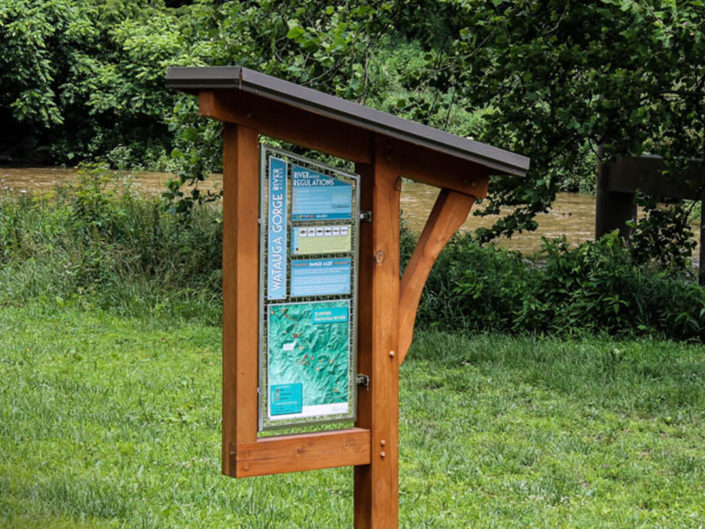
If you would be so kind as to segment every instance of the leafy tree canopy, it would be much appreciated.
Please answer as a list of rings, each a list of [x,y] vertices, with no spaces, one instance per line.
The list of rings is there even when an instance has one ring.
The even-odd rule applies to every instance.
[[[705,49],[703,0],[602,0],[590,3],[560,0],[364,0],[356,2],[251,0],[230,1],[114,0],[15,0],[0,2],[0,117],[11,125],[3,130],[0,156],[68,162],[101,156],[115,165],[141,165],[155,169],[180,169],[181,179],[203,178],[219,164],[218,125],[198,118],[193,99],[165,90],[163,80],[167,66],[240,64],[532,157],[532,168],[526,179],[495,178],[484,212],[494,213],[503,205],[515,206],[515,211],[480,236],[484,238],[534,227],[533,215],[548,208],[557,190],[591,178],[598,146],[602,146],[607,157],[646,152],[663,155],[674,163],[692,157],[702,157]],[[180,192],[176,184],[171,189],[176,198]]]
[[[570,173],[594,171],[594,160],[598,146],[604,146],[606,157],[647,152],[661,155],[674,162],[703,155],[703,115],[705,71],[704,7],[703,1],[662,1],[602,0],[598,2],[534,1],[530,0],[481,2],[466,0],[448,0],[457,10],[452,41],[444,52],[444,68],[437,74],[436,84],[456,86],[463,104],[472,108],[491,107],[478,134],[480,139],[524,153],[533,159],[529,177],[519,182],[514,179],[495,180],[487,213],[497,212],[500,205],[517,205],[517,212],[496,224],[494,232],[510,232],[532,224],[531,216],[548,208],[557,190]]]

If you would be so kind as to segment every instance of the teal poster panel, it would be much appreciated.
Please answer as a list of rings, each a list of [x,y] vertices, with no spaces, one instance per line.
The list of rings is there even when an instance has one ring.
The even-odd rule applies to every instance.
[[[346,220],[352,218],[352,185],[310,169],[294,165],[292,183],[292,220],[296,221],[305,220]]]
[[[270,396],[271,416],[302,413],[302,383],[293,383],[291,384],[279,384],[270,386]]]
[[[259,237],[258,412],[258,431],[354,420],[357,406],[356,364],[357,360],[357,307],[360,206],[359,176],[276,148],[262,146],[260,154]]]
[[[349,294],[351,290],[351,258],[332,258],[328,259],[306,259],[291,261],[291,297],[300,297]]]
[[[269,420],[277,420],[343,414],[348,413],[350,408],[348,387],[350,354],[350,302],[345,300],[273,304],[268,306],[268,358],[267,375],[269,391]]]
[[[286,297],[287,281],[286,266],[287,244],[287,162],[271,155],[269,164],[268,229],[267,278],[267,298],[271,300],[281,300]]]

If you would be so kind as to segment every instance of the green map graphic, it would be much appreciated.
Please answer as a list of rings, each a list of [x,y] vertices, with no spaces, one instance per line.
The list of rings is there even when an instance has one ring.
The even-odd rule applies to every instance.
[[[303,406],[308,406],[348,402],[349,353],[350,339],[349,327],[349,301],[339,301],[269,305],[268,313],[268,386],[301,383],[303,391]]]

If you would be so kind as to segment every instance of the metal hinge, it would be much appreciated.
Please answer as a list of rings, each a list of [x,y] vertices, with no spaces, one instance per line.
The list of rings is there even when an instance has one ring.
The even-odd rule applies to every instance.
[[[356,377],[356,382],[358,386],[362,386],[367,390],[369,390],[370,382],[370,377],[367,375],[361,374],[357,374]]]
[[[362,221],[371,222],[372,220],[372,212],[370,211],[361,211],[360,214],[360,220]]]

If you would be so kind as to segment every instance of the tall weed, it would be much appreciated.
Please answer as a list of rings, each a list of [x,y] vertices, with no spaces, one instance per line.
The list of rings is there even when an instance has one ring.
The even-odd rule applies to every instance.
[[[163,207],[159,199],[137,195],[128,180],[117,178],[101,167],[86,168],[78,184],[59,188],[54,197],[0,196],[0,305],[21,305],[32,299],[53,303],[108,308],[122,314],[158,313],[219,322],[221,301],[222,214],[218,208],[202,205],[191,210],[187,217]],[[418,319],[420,327],[456,330],[543,334],[606,333],[614,335],[657,335],[674,339],[705,339],[705,291],[687,273],[658,263],[636,261],[615,233],[571,249],[564,240],[546,240],[536,260],[524,259],[519,253],[478,244],[465,234],[454,237],[439,258],[429,278],[420,303]],[[401,238],[402,261],[407,262],[416,240],[403,223]]]
[[[0,196],[0,304],[20,304],[32,299],[49,299],[63,303],[76,303],[114,308],[120,312],[164,310],[169,306],[203,305],[200,309],[188,309],[185,313],[205,313],[218,320],[221,270],[221,213],[215,208],[197,207],[187,221],[162,207],[158,199],[139,196],[132,189],[129,182],[116,177],[100,166],[84,170],[78,184],[59,188],[53,197]]]

